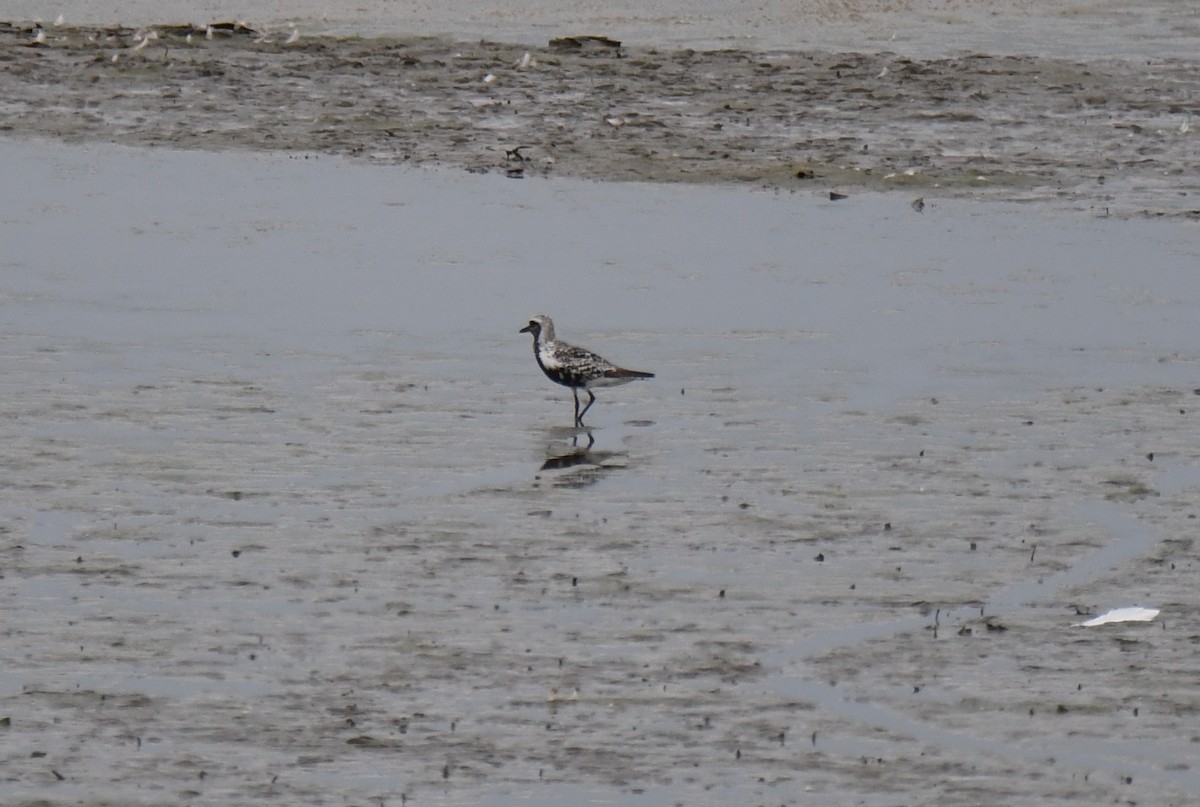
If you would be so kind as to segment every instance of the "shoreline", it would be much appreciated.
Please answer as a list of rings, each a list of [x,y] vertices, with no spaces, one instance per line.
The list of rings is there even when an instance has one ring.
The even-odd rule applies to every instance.
[[[434,38],[287,37],[232,25],[208,38],[202,29],[183,26],[53,28],[38,42],[33,28],[0,23],[0,88],[9,106],[0,128],[3,135],[221,151],[229,149],[315,152],[385,163],[438,163],[478,173],[497,172],[515,177],[562,176],[600,180],[730,184],[819,194],[895,189],[915,197],[1041,202],[1100,215],[1200,218],[1200,177],[1193,160],[1200,77],[1192,61],[1088,61],[977,54],[920,60],[889,53],[829,53],[812,51],[672,50],[622,46],[597,38],[567,38],[541,46]],[[1147,98],[1150,84],[1163,90]]]

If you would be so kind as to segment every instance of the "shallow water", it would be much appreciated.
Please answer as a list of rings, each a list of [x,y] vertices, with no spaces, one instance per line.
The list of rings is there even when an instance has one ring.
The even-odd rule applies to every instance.
[[[975,0],[908,0],[899,3],[874,0],[762,0],[753,4],[735,4],[713,0],[674,0],[650,3],[632,0],[608,0],[602,4],[557,2],[553,0],[453,0],[437,3],[402,0],[359,0],[352,4],[333,5],[319,0],[290,0],[285,4],[247,0],[123,0],[118,4],[85,0],[8,0],[4,19],[51,23],[61,14],[66,25],[119,23],[132,26],[169,22],[205,23],[237,19],[275,31],[299,30],[305,35],[400,36],[427,35],[540,44],[553,37],[600,33],[635,46],[785,50],[890,51],[921,59],[962,53],[1025,54],[1072,59],[1195,58],[1200,25],[1195,7],[1172,0],[1143,0],[1134,6],[1120,0],[1027,0],[1000,4]]]
[[[1192,343],[1197,237],[1188,224],[1089,219],[1022,206],[930,204],[921,215],[890,194],[828,202],[806,195],[683,186],[505,179],[265,154],[223,154],[1,141],[0,155],[16,193],[0,198],[2,343],[0,655],[0,767],[15,803],[783,803],[926,804],[1191,803],[1200,791],[1191,716],[1197,707],[1194,653],[1197,351]],[[601,393],[589,417],[594,445],[570,428],[570,395],[542,378],[518,329],[534,312],[554,315],[562,336],[659,377]],[[1083,630],[1078,613],[1135,603],[1163,608],[1158,622]]]

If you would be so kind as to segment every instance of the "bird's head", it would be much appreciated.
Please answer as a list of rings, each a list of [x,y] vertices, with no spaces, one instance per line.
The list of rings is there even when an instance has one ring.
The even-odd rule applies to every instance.
[[[528,324],[518,332],[525,333],[531,333],[535,340],[544,341],[553,341],[554,337],[554,327],[550,317],[543,315],[537,315],[529,320]]]

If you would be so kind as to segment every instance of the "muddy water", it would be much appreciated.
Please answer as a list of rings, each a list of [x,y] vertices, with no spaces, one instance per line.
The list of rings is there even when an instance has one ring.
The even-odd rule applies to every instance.
[[[1175,0],[1141,0],[1135,6],[1122,0],[1018,0],[1002,3],[974,0],[764,0],[751,4],[706,0],[607,0],[603,3],[562,2],[558,0],[448,0],[436,3],[413,0],[359,0],[352,4],[331,4],[322,0],[121,0],[120,4],[93,0],[8,0],[3,8],[7,20],[40,21],[52,26],[60,16],[64,25],[145,25],[155,22],[207,23],[220,20],[243,20],[260,29],[285,33],[295,28],[305,36],[443,36],[462,41],[483,39],[534,44],[569,34],[603,34],[636,46],[703,49],[893,51],[921,58],[971,52],[998,54],[1035,54],[1073,59],[1195,57],[1199,28],[1193,7]]]
[[[41,32],[30,23],[0,24],[0,129],[12,135],[217,150],[258,149],[345,155],[380,163],[437,163],[499,174],[734,184],[822,195],[886,189],[914,198],[1039,200],[1097,215],[1200,217],[1197,152],[1200,76],[1195,59],[1200,35],[1190,48],[1155,43],[1068,55],[1030,55],[1005,51],[912,47],[871,41],[869,50],[822,49],[754,50],[554,42],[542,33],[504,43],[409,36],[290,37],[295,28],[218,30],[210,40],[204,27],[148,24],[139,26],[53,27]]]
[[[919,215],[900,196],[860,194],[843,201],[697,186],[538,181],[367,165],[328,157],[83,147],[9,140],[0,144],[9,192],[2,196],[0,583],[0,765],[10,803],[539,804],[966,804],[1191,803],[1200,793],[1193,723],[1200,704],[1194,651],[1197,487],[1196,237],[1188,224],[1081,217],[1018,206],[932,203]],[[570,429],[570,396],[540,376],[519,326],[539,311],[555,316],[562,335],[659,377],[599,394],[588,437]],[[1082,629],[1079,614],[1135,603],[1164,609],[1156,623]]]

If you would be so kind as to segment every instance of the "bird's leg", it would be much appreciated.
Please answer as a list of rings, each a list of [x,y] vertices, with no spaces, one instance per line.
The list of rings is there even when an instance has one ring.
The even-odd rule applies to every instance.
[[[581,423],[579,408],[579,401],[577,392],[577,388],[572,387],[574,399],[574,423],[575,427],[579,427]]]
[[[584,406],[583,411],[578,413],[577,418],[577,426],[582,427],[583,425],[582,419],[590,407],[595,402],[595,397],[591,390],[586,387],[589,397],[588,403]]]

